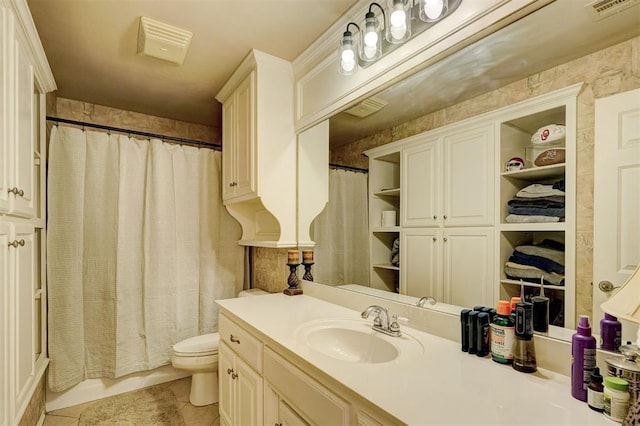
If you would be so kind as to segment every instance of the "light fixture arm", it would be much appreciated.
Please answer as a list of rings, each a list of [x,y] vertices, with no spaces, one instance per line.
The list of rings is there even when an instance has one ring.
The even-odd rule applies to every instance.
[[[356,27],[358,31],[360,31],[360,27],[355,23],[353,22],[349,22],[346,27],[345,31],[343,34],[343,36],[351,36],[353,33],[352,34],[350,30],[349,32],[349,27],[352,25]]]
[[[386,14],[384,8],[379,4],[375,2],[372,2],[369,6],[369,10],[367,15],[373,13],[372,8],[373,6],[377,6],[380,10],[382,13],[382,17],[383,17],[382,21],[383,25],[382,29],[385,30],[386,30]]]

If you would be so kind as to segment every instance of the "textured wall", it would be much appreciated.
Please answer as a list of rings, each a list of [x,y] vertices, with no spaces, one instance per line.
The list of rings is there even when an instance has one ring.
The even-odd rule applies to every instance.
[[[578,83],[585,82],[577,100],[577,217],[576,314],[590,314],[592,305],[592,281],[594,154],[594,100],[600,98],[634,89],[640,88],[640,37],[638,37],[534,75],[472,99],[394,127],[344,146],[330,153],[330,162],[368,168],[367,158],[362,155],[363,151],[471,117],[486,112]]]
[[[35,391],[18,425],[21,426],[32,426],[37,425],[40,418],[45,413],[45,386],[46,374],[44,374],[37,386]]]
[[[57,117],[133,130],[208,142],[221,143],[221,132],[220,128],[191,123],[133,112],[89,103],[72,100],[58,97],[55,106]]]

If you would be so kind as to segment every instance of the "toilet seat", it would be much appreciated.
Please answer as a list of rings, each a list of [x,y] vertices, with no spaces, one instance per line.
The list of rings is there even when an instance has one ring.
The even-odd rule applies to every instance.
[[[219,337],[219,333],[211,333],[209,334],[201,335],[189,338],[176,343],[173,347],[173,351],[174,355],[186,357],[198,357],[217,354],[218,350]]]

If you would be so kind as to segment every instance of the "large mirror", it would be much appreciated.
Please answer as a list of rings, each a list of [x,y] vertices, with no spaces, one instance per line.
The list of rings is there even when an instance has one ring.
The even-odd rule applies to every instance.
[[[330,197],[328,206],[315,221],[311,231],[317,242],[316,249],[315,281],[357,291],[369,286],[369,237],[367,229],[367,177],[368,159],[363,153],[368,149],[449,124],[541,94],[582,82],[586,84],[578,99],[577,195],[576,292],[565,297],[575,297],[576,316],[582,314],[592,315],[592,292],[601,291],[592,286],[593,254],[593,99],[635,88],[628,65],[632,62],[630,41],[640,35],[640,6],[635,6],[599,20],[586,6],[588,1],[555,1],[539,10],[422,70],[384,90],[371,94],[351,111],[343,111],[330,119],[330,163],[346,166],[335,168],[330,172]],[[409,303],[416,303],[417,297],[399,297]],[[367,116],[360,117],[361,112],[381,108]],[[398,296],[390,291],[388,297],[398,300]]]

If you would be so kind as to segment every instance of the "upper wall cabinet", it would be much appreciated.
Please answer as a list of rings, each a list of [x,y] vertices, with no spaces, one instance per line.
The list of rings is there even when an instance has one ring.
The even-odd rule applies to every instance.
[[[296,221],[296,139],[293,120],[293,75],[291,63],[253,49],[215,98],[223,104],[223,200],[228,211],[241,223],[243,233],[240,245],[270,247],[297,246]]]
[[[340,38],[349,22],[361,23],[371,3],[371,0],[360,0],[350,10],[294,61],[296,108],[295,112],[296,130],[301,131],[314,125],[362,99],[427,66],[491,33],[496,31],[550,3],[553,0],[464,0],[451,15],[407,41],[366,68],[362,68],[352,75],[341,75],[338,70],[337,55]]]

